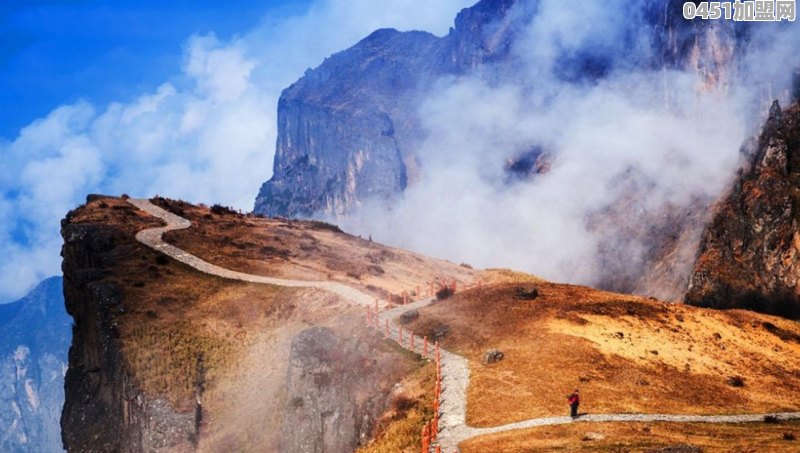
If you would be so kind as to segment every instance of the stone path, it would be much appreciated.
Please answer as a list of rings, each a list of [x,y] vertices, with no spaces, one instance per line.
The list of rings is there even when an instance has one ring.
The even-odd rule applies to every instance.
[[[780,420],[800,420],[800,412],[762,414],[702,416],[698,415],[642,414],[599,414],[585,415],[575,419],[565,416],[532,419],[494,427],[482,428],[469,427],[466,423],[466,397],[469,380],[469,368],[467,359],[451,352],[440,349],[443,378],[441,400],[438,444],[444,452],[456,451],[460,442],[478,436],[535,427],[572,423],[625,422],[742,423],[763,421],[765,416],[770,415]],[[290,280],[254,275],[230,270],[207,262],[196,256],[163,241],[162,237],[165,232],[189,228],[191,222],[154,205],[148,199],[129,199],[128,202],[145,212],[164,221],[167,226],[142,230],[135,236],[138,241],[179,261],[202,272],[219,277],[246,282],[288,287],[301,287],[316,288],[332,292],[363,307],[375,307],[375,298],[359,290],[337,282]],[[378,330],[385,331],[388,323],[389,337],[398,342],[400,326],[396,320],[404,311],[429,305],[434,299],[425,299],[406,305],[390,309],[385,301],[379,301],[380,308],[386,308],[378,316]],[[413,352],[422,354],[423,339],[415,335]],[[406,335],[401,346],[412,350],[410,336]]]

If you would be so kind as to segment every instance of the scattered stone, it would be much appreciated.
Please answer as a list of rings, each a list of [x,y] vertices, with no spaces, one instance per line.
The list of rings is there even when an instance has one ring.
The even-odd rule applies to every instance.
[[[649,353],[653,355],[659,355],[659,354],[658,350],[650,350]]]
[[[517,287],[515,294],[515,298],[525,300],[532,300],[536,299],[539,295],[537,288],[526,289],[521,287]]]
[[[605,439],[605,436],[599,433],[593,432],[588,432],[583,435],[582,440],[583,441],[597,441]]]
[[[779,420],[777,416],[771,415],[767,415],[765,416],[764,417],[764,423],[771,424],[778,424],[779,422]]]
[[[400,323],[404,325],[408,324],[419,318],[419,312],[416,308],[402,313],[399,319]]]
[[[449,325],[445,324],[438,324],[432,328],[431,332],[429,336],[434,341],[440,341],[444,339],[449,333],[450,329]]]
[[[499,361],[503,360],[504,356],[503,352],[497,349],[491,349],[486,351],[483,357],[482,363],[486,365],[499,362]]]
[[[745,385],[744,379],[740,376],[732,376],[727,380],[727,384],[733,387],[744,387]]]
[[[615,335],[618,339],[624,339],[624,335],[625,336],[623,332],[616,332]]]

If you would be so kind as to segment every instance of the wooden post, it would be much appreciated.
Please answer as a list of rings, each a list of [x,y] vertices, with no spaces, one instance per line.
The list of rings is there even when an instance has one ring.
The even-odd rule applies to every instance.
[[[434,287],[434,283],[432,282],[430,282],[429,289],[429,297],[431,298],[435,297]]]
[[[423,351],[423,357],[427,357],[428,355],[428,341],[427,336],[424,336],[423,339],[424,344]]]
[[[421,286],[417,285],[415,291],[416,297],[418,300],[423,298],[422,297],[420,291],[420,287]]]
[[[385,321],[385,337],[388,338],[390,337],[389,330],[389,322],[387,318]]]
[[[408,294],[405,290],[403,293],[403,303],[404,305],[408,304]]]
[[[482,288],[482,284],[481,280],[478,280],[477,286],[478,284],[478,289],[481,289]]]
[[[410,335],[410,348],[412,352],[415,352],[415,336],[412,331]]]
[[[454,279],[453,278],[452,285],[452,292],[455,294],[457,291],[457,281]]]

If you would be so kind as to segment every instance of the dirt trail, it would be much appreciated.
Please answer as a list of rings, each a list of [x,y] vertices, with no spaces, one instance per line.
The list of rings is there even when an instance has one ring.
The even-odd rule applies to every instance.
[[[566,417],[537,418],[489,428],[474,428],[466,425],[466,397],[469,380],[469,366],[466,358],[442,349],[440,353],[442,362],[442,393],[440,399],[440,417],[438,444],[444,452],[456,451],[460,442],[478,436],[534,427],[571,423],[610,422],[660,422],[725,423],[739,423],[763,421],[765,416],[770,415],[782,420],[800,419],[800,412],[784,413],[704,416],[698,415],[642,414],[604,414],[584,415],[577,419]],[[167,255],[201,272],[223,278],[261,284],[290,287],[311,287],[326,290],[364,307],[374,307],[376,298],[359,290],[340,283],[325,281],[308,281],[288,280],[236,272],[207,262],[196,256],[163,241],[162,236],[169,231],[190,228],[191,222],[154,205],[148,199],[129,199],[128,202],[145,212],[164,221],[167,226],[142,230],[136,235],[136,239],[143,244]],[[400,325],[395,321],[404,311],[429,305],[434,299],[426,299],[403,306],[390,309],[385,301],[378,302],[384,310],[378,314],[378,329],[385,332],[388,327],[389,337],[398,342]],[[415,335],[413,352],[423,354],[423,339]],[[411,351],[411,339],[407,334],[400,345]]]

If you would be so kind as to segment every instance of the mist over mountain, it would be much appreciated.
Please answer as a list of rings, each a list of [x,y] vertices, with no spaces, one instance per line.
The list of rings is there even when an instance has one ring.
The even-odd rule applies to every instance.
[[[62,288],[62,277],[53,277],[42,282],[24,298],[12,303],[0,305],[0,401],[4,410],[0,411],[0,450],[7,452],[28,452],[32,451],[49,452],[62,451],[59,420],[64,400],[64,376],[67,366],[67,355],[71,339],[71,319],[66,313]]]
[[[683,19],[681,1],[645,2],[616,1],[569,7],[558,1],[483,0],[459,13],[449,33],[441,38],[422,32],[376,31],[351,48],[335,54],[284,91],[279,102],[278,135],[273,177],[261,187],[254,211],[270,215],[333,219],[352,231],[400,246],[482,266],[511,266],[554,279],[678,300],[684,294],[710,204],[730,185],[742,160],[741,145],[760,128],[762,110],[775,98],[788,99],[792,72],[800,61],[792,47],[800,38],[789,26]]]

